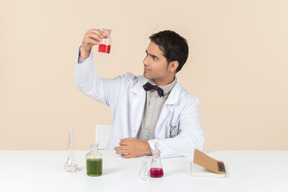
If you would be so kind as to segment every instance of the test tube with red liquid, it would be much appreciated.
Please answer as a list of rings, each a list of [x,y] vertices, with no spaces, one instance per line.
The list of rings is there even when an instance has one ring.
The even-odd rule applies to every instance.
[[[110,35],[112,31],[113,30],[107,29],[102,29],[105,34],[106,32],[107,37],[103,39],[100,43],[98,48],[98,52],[107,53],[109,54],[110,52],[112,40],[110,36]]]

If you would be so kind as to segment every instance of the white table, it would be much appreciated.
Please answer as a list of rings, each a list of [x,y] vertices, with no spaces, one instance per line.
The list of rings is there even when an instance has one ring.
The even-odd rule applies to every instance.
[[[76,151],[75,154],[76,159],[82,169],[78,173],[65,172],[63,168],[68,156],[68,151],[0,151],[0,192],[35,192],[77,192],[84,192],[115,191],[119,192],[124,191],[142,192],[140,191],[174,192],[193,191],[198,192],[213,191],[242,192],[251,191],[268,192],[288,191],[288,151],[225,151],[205,152],[210,156],[218,160],[224,161],[228,173],[226,178],[218,178],[190,177],[190,163],[193,157],[186,157],[162,159],[164,174],[163,178],[152,178],[147,181],[140,180],[138,176],[138,172],[141,166],[142,158],[125,159],[115,155],[109,151],[101,151],[104,156],[103,161],[103,175],[99,177],[90,177],[86,175],[85,156],[88,151]]]

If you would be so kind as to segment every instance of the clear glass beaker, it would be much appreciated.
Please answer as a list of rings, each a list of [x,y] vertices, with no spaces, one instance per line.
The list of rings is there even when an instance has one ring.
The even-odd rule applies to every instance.
[[[104,38],[100,43],[98,48],[98,52],[107,53],[109,54],[110,52],[112,42],[112,38],[110,37],[112,30],[110,29],[102,29],[105,34],[106,32],[107,38]]]

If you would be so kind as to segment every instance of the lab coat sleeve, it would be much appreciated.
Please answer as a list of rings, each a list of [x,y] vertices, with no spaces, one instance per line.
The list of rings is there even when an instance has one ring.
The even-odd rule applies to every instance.
[[[104,79],[99,77],[96,71],[96,69],[94,61],[92,52],[90,52],[90,54],[88,58],[83,61],[84,62],[79,63],[79,49],[78,52],[76,59],[75,76],[76,84],[79,90],[86,95],[108,106],[112,105],[116,102],[118,94],[121,88],[121,76],[118,77],[113,79]]]
[[[180,134],[179,134],[173,138],[161,139],[154,139],[148,141],[152,151],[155,147],[155,143],[158,142],[161,153],[161,157],[164,158],[182,156],[194,156],[194,149],[203,150],[204,142],[204,133],[201,122],[200,118],[199,107],[200,102],[196,97],[193,103],[191,103],[184,108],[179,117],[180,118],[179,122],[179,126],[181,130]]]

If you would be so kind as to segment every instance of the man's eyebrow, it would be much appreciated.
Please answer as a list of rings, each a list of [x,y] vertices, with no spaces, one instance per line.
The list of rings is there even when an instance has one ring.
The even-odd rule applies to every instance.
[[[152,57],[160,58],[158,56],[151,54],[150,55],[146,49],[146,54]]]

